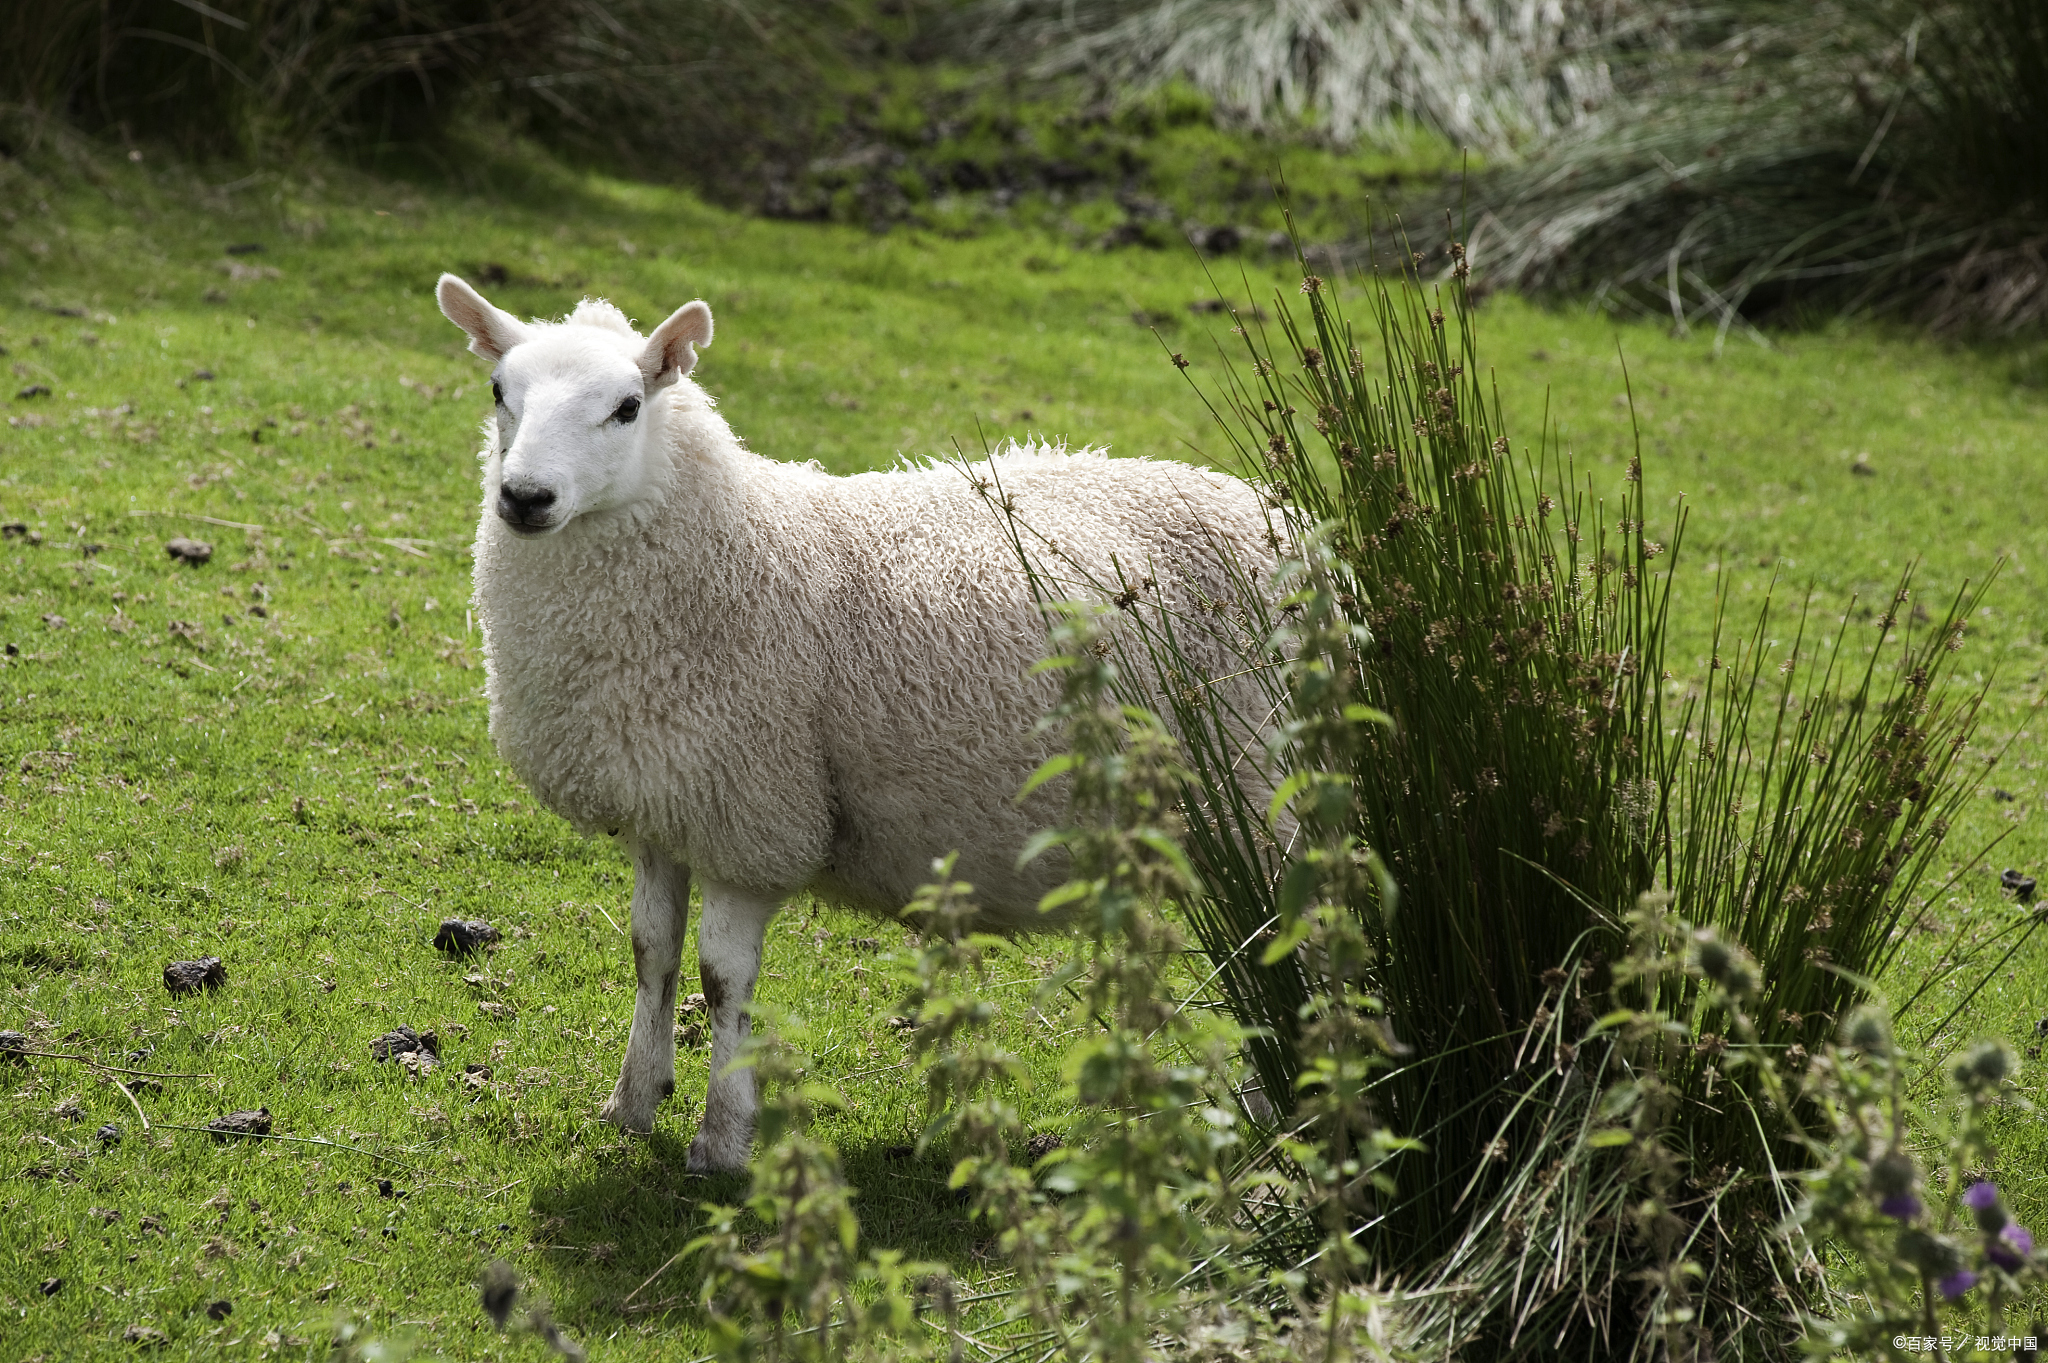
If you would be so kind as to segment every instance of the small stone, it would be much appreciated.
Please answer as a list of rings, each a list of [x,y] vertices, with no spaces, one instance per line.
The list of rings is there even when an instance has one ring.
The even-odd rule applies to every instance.
[[[450,955],[460,955],[474,952],[499,940],[500,933],[487,921],[452,918],[441,922],[432,944],[439,950]]]
[[[218,1322],[226,1319],[233,1311],[232,1303],[227,1300],[217,1300],[208,1304],[205,1309],[208,1317],[213,1320]]]
[[[208,1123],[206,1129],[214,1134],[217,1141],[233,1137],[270,1135],[273,1120],[266,1106],[255,1110],[236,1111]]]
[[[371,1049],[373,1060],[380,1062],[406,1055],[425,1054],[438,1061],[438,1037],[433,1033],[420,1034],[409,1026],[402,1024],[397,1028],[372,1040]]]
[[[1064,1145],[1063,1139],[1057,1133],[1038,1133],[1030,1137],[1026,1142],[1025,1151],[1028,1159],[1034,1164]]]
[[[218,957],[205,957],[194,960],[173,962],[164,967],[164,981],[166,989],[174,995],[214,990],[225,984],[227,978],[223,962]]]
[[[214,550],[210,544],[178,535],[167,541],[165,547],[168,557],[196,567],[208,563]]]
[[[0,1063],[26,1064],[30,1051],[31,1039],[20,1031],[0,1031]]]

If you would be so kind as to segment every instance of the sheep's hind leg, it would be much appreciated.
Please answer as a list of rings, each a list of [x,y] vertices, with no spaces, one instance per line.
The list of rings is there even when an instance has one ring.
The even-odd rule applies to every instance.
[[[689,888],[689,869],[647,843],[635,848],[635,886],[631,909],[631,937],[637,984],[636,1006],[621,1072],[613,1093],[601,1110],[602,1118],[628,1131],[651,1132],[657,1107],[675,1088],[675,1009],[682,943],[686,926]]]
[[[780,903],[779,897],[706,882],[698,951],[703,990],[714,1027],[708,1089],[702,1125],[690,1148],[687,1167],[697,1172],[736,1171],[746,1166],[756,1118],[756,1092],[752,1069],[732,1070],[732,1063],[750,1031],[748,1009],[758,976],[766,927]]]

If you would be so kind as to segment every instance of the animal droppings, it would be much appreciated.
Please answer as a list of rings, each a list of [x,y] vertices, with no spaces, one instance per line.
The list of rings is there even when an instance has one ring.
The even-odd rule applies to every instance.
[[[205,957],[194,960],[173,962],[166,965],[163,974],[166,989],[174,995],[215,990],[226,984],[227,977],[223,962],[218,957]]]
[[[1037,1133],[1026,1141],[1025,1152],[1030,1162],[1036,1163],[1064,1145],[1063,1139],[1057,1133]]]
[[[168,556],[174,560],[197,567],[209,562],[213,552],[212,545],[181,536],[167,540],[165,547]]]
[[[2030,903],[2036,888],[2036,879],[2011,868],[2007,868],[2000,877],[2000,883],[2002,888],[2012,893],[2019,903]]]
[[[485,920],[469,920],[453,918],[442,921],[432,943],[438,950],[451,955],[460,955],[474,952],[498,941],[501,934]]]
[[[208,1123],[206,1129],[213,1134],[218,1141],[233,1137],[262,1136],[270,1134],[273,1120],[266,1106],[255,1110],[236,1111]]]
[[[119,1144],[122,1138],[121,1128],[117,1125],[112,1123],[107,1123],[98,1128],[95,1134],[102,1146],[109,1147]]]
[[[140,1348],[158,1348],[168,1343],[168,1336],[157,1327],[140,1324],[130,1324],[123,1332],[122,1338],[125,1342]]]
[[[58,1277],[53,1277],[41,1281],[38,1288],[44,1296],[54,1296],[62,1288],[64,1280]]]
[[[0,1063],[26,1064],[32,1039],[20,1031],[0,1031]]]
[[[414,1060],[413,1069],[429,1069],[438,1063],[438,1037],[431,1032],[422,1035],[409,1026],[401,1024],[397,1029],[374,1038],[370,1044],[373,1059],[378,1062],[411,1056]]]
[[[47,385],[39,384],[32,384],[19,390],[15,395],[18,400],[24,400],[50,396],[52,391]]]
[[[233,1311],[232,1303],[226,1300],[217,1300],[208,1304],[205,1309],[208,1317],[213,1320],[218,1322],[226,1319]]]

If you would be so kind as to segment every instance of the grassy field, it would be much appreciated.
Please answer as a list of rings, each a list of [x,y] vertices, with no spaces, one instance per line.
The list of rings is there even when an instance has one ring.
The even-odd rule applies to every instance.
[[[0,628],[0,1022],[48,1049],[169,1076],[120,1089],[75,1061],[1,1067],[0,1330],[12,1357],[122,1353],[131,1326],[162,1333],[165,1357],[322,1357],[337,1313],[461,1358],[539,1356],[537,1342],[493,1336],[472,1291],[481,1264],[502,1255],[537,1282],[599,1359],[690,1357],[699,1339],[681,1269],[632,1294],[693,1232],[692,1207],[740,1189],[680,1172],[705,1067],[686,1055],[678,1098],[652,1140],[624,1140],[594,1117],[613,1079],[632,1005],[624,859],[535,808],[492,755],[465,599],[485,377],[429,294],[440,269],[458,270],[516,313],[559,314],[588,292],[648,322],[701,295],[719,323],[697,375],[757,451],[849,472],[1031,432],[1178,458],[1221,448],[1167,351],[1184,352],[1197,382],[1216,374],[1214,287],[1191,252],[1088,250],[1038,228],[956,237],[765,222],[724,214],[674,191],[533,168],[378,180],[320,163],[278,174],[116,162],[65,164],[0,162],[0,338],[12,377],[1,456]],[[1617,481],[1633,438],[1620,357],[1626,356],[1651,486],[1691,507],[1674,658],[1703,670],[1717,585],[1744,624],[1775,578],[1783,606],[1806,594],[1824,635],[1919,560],[1916,594],[1934,601],[2005,562],[1964,667],[1992,685],[1986,739],[2002,742],[2029,718],[2048,667],[2048,529],[2042,350],[1948,347],[1862,328],[1713,344],[1497,298],[1479,316],[1514,431],[1535,439],[1547,409],[1598,488]],[[893,928],[798,904],[771,931],[763,994],[806,1018],[816,1072],[849,1100],[832,1123],[874,1242],[999,1275],[943,1187],[942,1169],[901,1158],[919,1123],[919,1095],[887,1015]],[[2022,737],[1953,847],[2006,837],[1987,866],[2048,867],[2037,749]],[[1966,1021],[2025,1043],[2048,1005],[2048,944],[2033,944],[2000,972]],[[1915,958],[1923,964],[2005,908],[1983,867],[1947,889]],[[2048,1140],[2017,1115],[1999,1173],[2026,1221],[2048,1212]],[[1017,953],[1002,1022],[1015,1046],[1044,1056],[1046,1023],[1025,1005],[1056,943]],[[417,1077],[371,1059],[370,1039],[402,1023],[439,1032],[443,1066]],[[429,939],[449,915],[489,917],[507,936],[489,959],[444,960]],[[1215,279],[1272,309],[1288,263],[1255,253],[1215,263]],[[206,954],[225,960],[229,984],[205,997],[166,996],[162,965]],[[194,1127],[262,1105],[289,1141],[219,1143]],[[165,555],[174,534],[211,541],[212,561],[193,569]],[[1057,1116],[1047,1073],[1026,1110]]]

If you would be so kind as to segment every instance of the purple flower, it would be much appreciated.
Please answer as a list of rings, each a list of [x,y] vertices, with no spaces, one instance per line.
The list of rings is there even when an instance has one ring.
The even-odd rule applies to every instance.
[[[1968,1270],[1958,1270],[1937,1281],[1937,1287],[1944,1299],[1952,1301],[1967,1293],[1978,1281],[1978,1274]]]
[[[1986,1248],[1987,1256],[1992,1262],[2009,1271],[2018,1271],[2033,1253],[2034,1245],[2032,1236],[2025,1228],[2015,1223],[2008,1223],[1995,1239],[1988,1240]]]
[[[1987,1181],[1980,1181],[1973,1184],[1963,1196],[1964,1204],[1974,1211],[1985,1211],[1998,1204],[1998,1191],[1996,1186]]]
[[[1923,1207],[1919,1198],[1910,1193],[1898,1193],[1885,1197],[1879,1204],[1878,1210],[1881,1214],[1905,1221],[1911,1221],[1921,1214]]]

